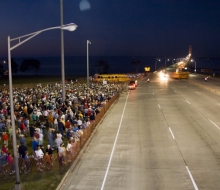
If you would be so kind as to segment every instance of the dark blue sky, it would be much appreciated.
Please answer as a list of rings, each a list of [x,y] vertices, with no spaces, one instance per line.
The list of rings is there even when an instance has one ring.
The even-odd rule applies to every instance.
[[[78,26],[77,30],[73,32],[64,31],[65,45],[65,56],[86,56],[86,40],[93,42],[90,46],[90,55],[97,56],[160,56],[175,57],[186,56],[188,52],[188,46],[192,44],[194,57],[220,57],[220,1],[218,0],[89,0],[91,7],[88,11],[81,11],[79,7],[81,0],[63,0],[64,14],[64,24],[75,22]],[[60,0],[0,0],[0,57],[7,57],[7,36],[9,35],[13,38],[43,29],[60,25]],[[60,29],[45,32],[34,38],[12,51],[12,57],[56,56],[60,56]]]

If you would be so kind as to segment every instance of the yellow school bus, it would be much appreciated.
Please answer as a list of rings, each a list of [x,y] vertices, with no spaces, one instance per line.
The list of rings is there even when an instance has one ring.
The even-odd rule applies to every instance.
[[[129,76],[126,74],[95,74],[93,78],[93,81],[98,82],[108,81],[109,82],[125,82],[130,80]]]
[[[171,77],[175,79],[187,79],[189,76],[189,72],[173,72],[172,74],[171,72]]]

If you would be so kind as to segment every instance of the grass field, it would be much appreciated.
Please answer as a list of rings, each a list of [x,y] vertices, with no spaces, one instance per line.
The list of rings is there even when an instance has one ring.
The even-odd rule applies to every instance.
[[[12,77],[12,81],[13,87],[17,87],[21,88],[26,87],[32,88],[37,86],[36,85],[40,83],[40,84],[44,85],[50,83],[50,84],[61,83],[61,76],[25,76],[21,75],[23,76],[14,76]],[[0,88],[3,88],[8,87],[9,81],[8,77],[5,77],[0,79]],[[84,76],[67,76],[66,79],[77,79],[78,81],[83,83],[86,82],[86,77]],[[4,85],[5,83],[5,87]]]

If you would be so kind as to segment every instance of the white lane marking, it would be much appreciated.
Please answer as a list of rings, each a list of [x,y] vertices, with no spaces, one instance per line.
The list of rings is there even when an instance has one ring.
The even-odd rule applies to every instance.
[[[196,190],[198,190],[198,188],[191,173],[189,169],[188,170],[188,166],[186,166],[186,168],[190,177],[191,180],[195,189]]]
[[[159,109],[161,109],[160,105],[158,104]]]
[[[186,100],[187,103],[190,104],[192,104],[190,102]]]
[[[175,90],[173,91],[176,93],[177,93]]]
[[[109,170],[111,163],[115,148],[118,137],[120,130],[122,122],[124,115],[125,110],[127,103],[129,94],[128,93],[126,100],[123,110],[121,118],[118,129],[115,140],[113,146],[110,157],[106,171],[103,181],[101,188],[101,190],[105,189],[104,188],[104,187],[106,180]]]
[[[174,140],[175,138],[175,137],[170,127],[169,128],[170,132],[173,138]]]
[[[214,121],[208,120],[219,129],[220,129],[220,127],[213,122]]]

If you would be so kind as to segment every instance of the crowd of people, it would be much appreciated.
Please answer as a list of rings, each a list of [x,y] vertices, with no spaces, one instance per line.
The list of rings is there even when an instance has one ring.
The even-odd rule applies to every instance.
[[[43,167],[50,169],[52,166],[52,155],[57,153],[57,159],[61,167],[64,162],[71,162],[71,159],[75,153],[76,145],[77,142],[84,131],[95,119],[96,115],[100,112],[102,108],[122,87],[121,83],[114,84],[92,83],[88,86],[88,85],[70,81],[72,82],[66,85],[66,99],[62,101],[62,88],[60,84],[49,84],[45,86],[39,84],[34,88],[14,88],[13,91],[14,118],[11,118],[9,94],[9,89],[4,88],[0,90],[0,133],[2,146],[0,150],[0,174],[4,174],[4,166],[8,164],[10,168],[9,174],[15,174],[14,158],[8,148],[10,145],[12,149],[12,119],[14,119],[16,126],[16,131],[17,151],[20,159],[24,160],[25,169],[27,173],[30,172],[30,158],[32,157],[36,159],[37,171],[43,171]],[[26,142],[31,142],[31,147],[30,145]]]

